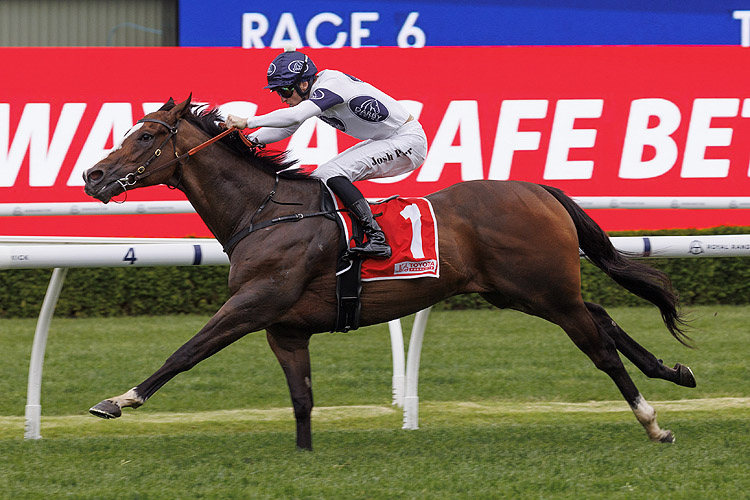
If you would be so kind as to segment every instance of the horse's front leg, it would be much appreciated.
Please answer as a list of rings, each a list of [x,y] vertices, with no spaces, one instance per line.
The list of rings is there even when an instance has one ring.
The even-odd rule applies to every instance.
[[[277,358],[285,374],[289,388],[296,422],[296,444],[299,449],[312,450],[311,413],[313,406],[310,359],[308,346],[310,335],[306,334],[295,337],[282,336],[273,331],[268,331],[267,338],[270,346]]]
[[[229,299],[204,327],[195,336],[174,352],[156,372],[140,384],[121,395],[104,400],[90,409],[91,414],[104,418],[116,418],[121,416],[121,409],[125,407],[139,407],[160,388],[179,373],[186,371],[205,359],[249,333],[263,328],[270,323],[269,319],[277,316],[285,305],[281,300],[276,307],[269,307],[267,303],[261,308],[257,308],[257,293],[240,291]],[[262,310],[264,314],[258,314],[257,310]]]

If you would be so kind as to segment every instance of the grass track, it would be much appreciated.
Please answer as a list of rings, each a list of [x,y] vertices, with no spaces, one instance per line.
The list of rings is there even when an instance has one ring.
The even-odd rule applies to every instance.
[[[747,307],[719,307],[694,310],[698,351],[685,350],[670,338],[651,309],[613,309],[609,312],[633,336],[667,362],[681,361],[694,368],[699,387],[691,390],[647,379],[627,365],[636,383],[658,412],[661,426],[675,431],[675,445],[651,444],[612,384],[552,325],[514,313],[483,311],[433,313],[428,327],[420,376],[420,430],[401,431],[401,413],[390,406],[390,350],[384,326],[346,335],[323,335],[313,341],[313,371],[317,408],[313,425],[314,453],[294,451],[294,424],[282,375],[262,336],[252,335],[171,382],[143,407],[111,422],[87,416],[86,409],[104,397],[126,390],[144,377],[207,319],[199,317],[54,320],[44,371],[42,440],[33,443],[22,440],[23,410],[33,320],[0,320],[0,457],[0,499],[73,498],[77,499],[298,498],[349,499],[602,498],[749,499],[750,483],[750,378],[747,367]]]
[[[745,430],[749,413],[733,410],[718,417],[688,412],[669,419],[682,436],[674,446],[650,443],[625,413],[566,415],[561,418],[543,418],[533,415],[481,424],[459,420],[434,424],[414,432],[378,429],[376,424],[367,429],[316,429],[316,452],[308,453],[292,450],[292,433],[275,431],[245,432],[225,428],[193,429],[182,434],[115,437],[54,438],[28,443],[13,440],[5,443],[0,465],[5,473],[0,480],[0,498],[17,499],[60,498],[188,499],[193,498],[234,499],[322,498],[327,499],[623,498],[652,497],[675,499],[716,498],[747,498],[750,483],[745,460],[750,441]]]
[[[44,438],[73,438],[108,435],[124,437],[129,436],[183,434],[198,429],[237,429],[251,427],[255,430],[266,429],[283,430],[289,426],[292,408],[225,410],[181,413],[155,413],[141,414],[136,410],[126,410],[122,418],[112,422],[100,420],[87,415],[51,416],[43,418]],[[427,427],[465,423],[486,424],[502,419],[523,421],[525,416],[538,420],[557,419],[567,414],[624,414],[628,420],[632,412],[623,401],[601,401],[582,403],[522,403],[487,401],[483,402],[423,402],[418,409],[423,418],[422,426]],[[395,406],[360,405],[335,407],[315,407],[313,417],[317,429],[332,430],[339,428],[358,429],[368,426],[384,428],[396,427],[404,412]],[[651,401],[652,405],[660,409],[660,413],[671,418],[684,412],[707,415],[721,412],[750,415],[750,398],[714,398],[667,401]],[[11,439],[23,433],[24,417],[0,417],[0,439]]]

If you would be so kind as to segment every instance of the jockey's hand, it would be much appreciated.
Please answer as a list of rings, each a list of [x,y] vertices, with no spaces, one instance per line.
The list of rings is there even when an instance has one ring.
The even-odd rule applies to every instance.
[[[237,128],[241,130],[247,128],[247,119],[229,114],[225,122],[228,128]]]

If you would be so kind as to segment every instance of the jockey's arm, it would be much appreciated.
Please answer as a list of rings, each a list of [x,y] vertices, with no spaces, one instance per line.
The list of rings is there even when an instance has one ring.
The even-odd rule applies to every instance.
[[[283,128],[276,128],[270,127],[260,128],[247,136],[250,140],[257,144],[270,144],[284,139],[292,135],[299,127],[300,125]]]
[[[276,110],[266,114],[247,118],[247,128],[269,127],[282,128],[301,125],[306,120],[321,113],[321,109],[317,105],[310,101],[303,101],[295,106]]]
[[[276,142],[292,135],[304,121],[319,114],[321,110],[317,105],[309,101],[304,101],[292,107],[276,110],[266,114],[245,119],[228,115],[227,125],[242,128],[253,128],[264,127],[248,136],[253,141],[265,144]]]

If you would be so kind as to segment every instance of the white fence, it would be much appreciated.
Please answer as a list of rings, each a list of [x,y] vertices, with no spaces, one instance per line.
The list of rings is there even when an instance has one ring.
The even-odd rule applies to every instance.
[[[189,266],[194,265],[227,265],[229,262],[220,244],[214,240],[201,239],[194,242],[165,243],[111,244],[60,244],[0,245],[0,269],[25,268],[117,267]],[[659,236],[637,237],[614,237],[610,239],[616,248],[639,257],[750,257],[750,235],[711,235],[707,236]]]
[[[61,244],[14,246],[0,245],[0,268],[56,268],[89,267],[142,267],[208,265],[229,265],[229,260],[218,242],[206,243],[102,244],[73,245]]]
[[[110,203],[106,205],[98,202],[64,203],[0,203],[0,216],[51,216],[74,215],[112,215],[193,213],[194,209],[188,201],[145,201],[141,202]],[[581,197],[573,198],[583,209],[609,209],[614,208],[627,209],[750,209],[750,197]]]
[[[195,213],[194,209],[189,201],[149,201],[147,202],[132,202],[103,204],[99,202],[65,203],[0,203],[0,216],[51,216],[74,215],[119,215],[142,214],[166,214]]]
[[[226,265],[228,261],[218,241],[205,239],[173,240],[30,237],[0,237],[0,269],[25,268],[54,268],[37,324],[30,361],[24,438],[40,439],[42,366],[50,324],[68,267],[133,267],[179,265]],[[616,248],[643,257],[750,257],[750,235],[617,237],[611,240]],[[418,429],[418,375],[422,344],[430,309],[417,312],[413,326],[406,360],[400,320],[389,321],[393,360],[393,402],[404,408],[404,429]],[[0,204],[0,216],[147,214],[189,213],[194,211],[188,202],[131,202],[118,205],[91,203]],[[636,198],[580,197],[575,200],[585,209],[606,208],[651,209],[656,208],[711,209],[750,208],[750,198]]]

